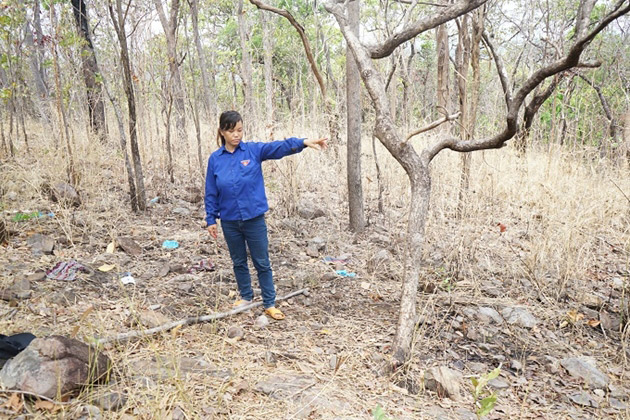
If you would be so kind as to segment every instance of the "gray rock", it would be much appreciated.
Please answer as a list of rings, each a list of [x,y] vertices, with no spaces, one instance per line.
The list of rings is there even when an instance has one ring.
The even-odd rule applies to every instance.
[[[171,322],[171,319],[165,315],[161,313],[149,310],[144,310],[139,313],[137,320],[140,324],[148,328],[152,328]]]
[[[618,290],[622,290],[624,287],[624,282],[622,278],[618,277],[615,277],[611,279],[611,283],[613,288]]]
[[[512,360],[511,363],[510,367],[515,370],[519,371],[523,369],[522,363],[516,360]]]
[[[4,196],[9,200],[12,201],[16,201],[18,198],[18,194],[14,191],[12,191],[8,193]]]
[[[575,358],[565,358],[560,361],[561,366],[572,376],[583,380],[592,388],[606,388],[609,382],[609,377],[596,368],[596,363],[594,359],[590,357],[579,357]]]
[[[493,388],[498,389],[506,389],[510,387],[510,384],[500,378],[496,378],[489,381],[487,384]]]
[[[184,420],[188,419],[188,417],[184,412],[178,405],[173,411],[171,414],[171,420]]]
[[[116,392],[111,392],[100,396],[93,402],[104,410],[115,411],[119,410],[126,404],[127,400],[127,395]]]
[[[55,240],[48,236],[41,234],[34,234],[27,239],[27,243],[31,248],[32,253],[36,255],[46,254],[51,255],[55,245]]]
[[[503,323],[503,319],[499,313],[495,309],[488,307],[480,307],[478,311],[479,313],[479,319],[485,322],[492,320],[495,324],[500,325]]]
[[[46,277],[46,272],[42,270],[39,270],[34,273],[27,276],[26,275],[26,280],[27,280],[31,282],[35,282],[44,280]]]
[[[67,183],[59,182],[50,187],[48,193],[49,193],[49,197],[53,202],[57,202],[61,204],[70,205],[77,207],[81,205],[81,200],[79,195],[73,186]]]
[[[269,324],[270,323],[268,318],[263,314],[258,317],[257,318],[254,324],[255,327],[261,329],[266,328]]]
[[[625,410],[629,407],[624,403],[615,398],[611,397],[609,400],[610,407],[619,410]]]
[[[102,414],[100,408],[93,405],[84,405],[81,410],[81,414],[84,414],[78,419],[81,420],[101,420],[102,418]]]
[[[228,338],[238,340],[242,339],[244,336],[244,331],[241,327],[237,326],[232,326],[228,328],[227,333]]]
[[[620,386],[614,384],[610,384],[608,385],[608,389],[610,392],[610,396],[621,400],[627,400],[628,398],[628,390]]]
[[[324,216],[325,214],[324,210],[309,200],[305,199],[301,199],[297,204],[297,211],[299,216],[305,219],[313,219]]]
[[[437,393],[441,397],[448,397],[456,401],[460,399],[460,383],[462,379],[462,374],[444,366],[439,367],[434,367],[427,370],[424,375],[424,380],[425,388]]]
[[[31,284],[29,280],[25,279],[23,279],[15,281],[11,288],[13,290],[17,292],[22,291],[29,291],[31,288]]]
[[[110,362],[108,357],[85,344],[70,338],[59,336],[50,336],[52,337],[34,339],[29,346],[15,357],[7,362],[0,372],[0,382],[7,388],[31,392],[52,398],[76,391],[84,385],[93,383],[104,379],[110,367]]]
[[[189,216],[191,213],[189,209],[182,207],[177,207],[172,210],[172,213],[184,216]]]
[[[532,328],[537,325],[538,321],[529,311],[524,308],[520,307],[508,307],[503,309],[501,313],[503,317],[509,324],[514,325],[520,326],[524,328]]]
[[[390,251],[386,249],[382,248],[372,256],[368,262],[368,266],[371,270],[375,270],[380,267],[389,265],[392,259],[392,255]]]
[[[599,404],[586,392],[582,391],[582,392],[570,395],[569,398],[572,402],[582,406],[598,408]]]
[[[192,282],[182,282],[177,285],[177,288],[185,293],[189,293],[192,291],[193,287],[194,286]]]
[[[116,241],[120,247],[125,252],[130,255],[135,256],[139,256],[144,252],[141,246],[131,238],[127,237],[119,237]]]

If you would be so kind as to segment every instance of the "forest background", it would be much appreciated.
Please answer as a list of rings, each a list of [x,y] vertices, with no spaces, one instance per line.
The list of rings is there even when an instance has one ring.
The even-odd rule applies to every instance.
[[[329,136],[331,149],[321,155],[309,152],[265,166],[270,205],[271,252],[280,295],[308,286],[309,293],[284,303],[290,320],[261,329],[255,326],[257,312],[107,348],[118,376],[110,386],[83,392],[67,406],[54,406],[55,416],[82,416],[97,394],[122,395],[125,401],[107,416],[273,418],[336,416],[418,418],[474,416],[482,406],[468,383],[501,366],[501,383],[487,389],[499,396],[492,417],[627,416],[627,373],[630,338],[628,293],[630,270],[630,70],[628,1],[473,1],[438,2],[361,0],[356,2],[204,0],[1,1],[0,6],[0,189],[2,257],[2,331],[73,335],[86,341],[153,324],[226,309],[235,293],[225,243],[215,244],[202,229],[205,161],[215,147],[218,114],[232,108],[243,113],[247,140]],[[71,258],[93,266],[114,265],[114,271],[64,285],[43,278],[25,285],[22,280]],[[582,391],[583,378],[574,379],[561,362],[568,356],[594,357],[613,385],[601,392]],[[444,366],[457,372],[464,402],[455,403],[425,389],[428,370]],[[534,74],[570,56],[581,39],[591,35],[579,59],[523,92]],[[270,377],[311,389],[277,401],[260,384]],[[354,58],[362,45],[345,42],[353,29],[365,45],[395,46],[384,52],[373,46],[357,70]],[[141,255],[105,251],[122,236],[141,244]],[[181,270],[204,258],[216,263],[217,271],[188,277]],[[489,142],[510,122],[508,109],[522,91],[511,136]],[[45,235],[55,243],[49,254],[32,250],[35,235]],[[536,321],[534,327],[509,317],[516,308],[525,309]],[[428,150],[432,157],[412,171],[414,151]],[[129,271],[138,279],[136,287],[123,286],[119,278]],[[177,239],[181,247],[172,252],[160,248],[163,240]],[[225,336],[234,326],[244,330],[244,340]],[[27,405],[21,408],[41,416],[52,413]],[[576,392],[587,392],[587,405],[575,401]],[[206,364],[186,372],[183,361]],[[321,260],[324,256],[340,257],[333,266]],[[139,375],[148,385],[136,388]],[[494,319],[485,308],[499,311]]]

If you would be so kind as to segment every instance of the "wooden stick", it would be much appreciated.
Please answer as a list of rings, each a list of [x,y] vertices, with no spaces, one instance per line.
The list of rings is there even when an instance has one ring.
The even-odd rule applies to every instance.
[[[431,130],[448,121],[454,120],[454,119],[458,118],[461,113],[459,110],[457,113],[451,115],[447,115],[433,122],[426,126],[415,131],[411,133],[407,136],[406,141],[410,140],[412,137],[427,131]]]
[[[262,305],[262,302],[257,302],[225,312],[187,318],[171,322],[149,329],[132,331],[101,339],[97,338],[93,340],[94,344],[98,345],[115,342],[123,342],[133,338],[139,338],[153,335],[160,332],[167,331],[179,326],[191,325],[204,322],[225,318],[229,316],[237,314]],[[279,301],[288,299],[298,295],[308,293],[308,288],[304,288],[290,293],[277,299]]]

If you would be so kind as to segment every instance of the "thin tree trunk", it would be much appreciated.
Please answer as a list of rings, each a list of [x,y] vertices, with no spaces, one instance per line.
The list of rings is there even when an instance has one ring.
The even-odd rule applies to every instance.
[[[436,30],[437,65],[437,98],[438,112],[445,116],[449,114],[450,99],[449,86],[449,56],[448,33],[448,29],[446,24],[442,24]],[[446,133],[450,131],[448,125],[444,124],[440,130],[441,132]]]
[[[247,33],[249,29],[243,8],[243,0],[237,0],[236,11],[238,25],[241,50],[241,74],[243,83],[244,99],[244,105],[243,112],[244,120],[251,124],[255,121],[253,114],[253,96],[252,73],[251,55],[249,49]]]
[[[170,138],[171,114],[173,102],[173,99],[171,95],[168,95],[166,115],[165,128],[166,131],[165,136],[165,142],[167,153],[168,160],[167,165],[167,174],[169,175],[171,183],[174,183],[174,176],[173,159],[171,143]]]
[[[347,118],[347,171],[349,218],[350,229],[354,232],[362,232],[366,225],[364,213],[362,184],[361,179],[361,84],[359,72],[351,50],[347,46],[346,55],[346,96]],[[353,32],[358,38],[360,9],[360,1],[356,0],[349,3],[347,8],[348,22]]]
[[[199,33],[198,20],[198,16],[199,0],[189,0],[192,18],[193,36],[199,62],[199,68],[202,80],[203,98],[203,103],[205,107],[206,115],[213,119],[217,113],[216,108],[215,98],[210,92],[206,60],[203,51]]]
[[[136,121],[136,106],[132,79],[131,74],[131,66],[125,30],[125,15],[122,8],[121,0],[116,0],[116,16],[110,3],[109,7],[109,12],[117,35],[121,50],[121,63],[123,68],[124,84],[125,93],[127,97],[129,118],[129,128],[131,151],[134,164],[134,171],[136,186],[138,210],[143,212],[146,208],[146,197],[141,159],[137,140]]]
[[[378,210],[380,214],[384,214],[383,196],[383,192],[384,188],[382,178],[381,171],[376,150],[376,137],[372,135],[372,147],[375,164],[377,179],[378,200],[377,198],[378,206]]]
[[[456,51],[456,78],[458,93],[460,116],[460,139],[465,140],[470,138],[470,133],[468,133],[469,124],[468,95],[467,89],[468,75],[468,68],[470,63],[471,47],[471,41],[469,31],[469,16],[464,14],[459,25],[459,40]],[[458,218],[463,218],[465,210],[465,201],[469,187],[470,169],[470,159],[471,157],[469,153],[462,153],[461,158],[460,186],[459,190],[457,214]]]
[[[266,133],[271,140],[274,136],[274,129],[275,119],[273,77],[273,65],[272,61],[273,53],[273,40],[272,36],[273,24],[273,19],[265,13],[260,13],[263,32],[264,66],[265,91],[266,91],[265,99],[266,117]]]

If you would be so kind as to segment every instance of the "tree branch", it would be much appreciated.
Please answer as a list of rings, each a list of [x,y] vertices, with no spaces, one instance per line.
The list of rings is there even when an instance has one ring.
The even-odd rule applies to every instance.
[[[259,0],[249,0],[251,4],[255,5],[259,9],[266,10],[286,18],[297,31],[303,44],[311,69],[317,80],[322,96],[326,102],[326,96],[327,96],[325,83],[319,71],[314,58],[311,47],[302,25],[298,23],[290,12],[286,10],[277,8],[266,4]]]
[[[431,123],[426,126],[415,131],[411,133],[407,136],[405,141],[409,141],[413,137],[424,132],[431,130],[448,121],[451,121],[456,119],[461,115],[461,111],[459,111],[454,114],[448,115],[441,118]]]
[[[187,318],[171,322],[152,328],[144,330],[131,331],[126,333],[119,334],[115,336],[100,339],[98,338],[94,339],[95,344],[99,345],[114,342],[123,342],[135,338],[139,338],[149,336],[161,332],[170,330],[176,327],[190,325],[220,319],[246,311],[262,305],[262,302],[257,302],[225,312]],[[285,300],[301,294],[307,293],[309,289],[305,288],[290,293],[277,299],[277,301]]]
[[[499,55],[494,47],[486,30],[484,30],[482,35],[485,43],[488,47],[493,57],[497,71],[503,90],[506,104],[509,110],[510,105],[512,101],[512,93],[506,69],[502,60],[501,56]]]
[[[492,137],[485,139],[462,140],[455,138],[445,138],[423,151],[422,158],[425,163],[430,162],[441,150],[448,149],[460,152],[467,152],[485,149],[494,149],[503,147],[507,141],[514,137],[518,128],[518,113],[527,95],[547,78],[554,75],[580,65],[580,56],[589,43],[611,22],[630,11],[630,0],[620,0],[609,14],[604,17],[589,33],[577,39],[566,55],[537,71],[528,78],[523,85],[516,93],[508,108],[506,119],[506,126],[502,132]],[[625,7],[621,7],[625,3]]]
[[[395,32],[385,40],[379,43],[366,46],[371,57],[377,59],[389,56],[398,46],[407,41],[426,31],[434,28],[455,18],[471,11],[486,3],[489,0],[459,0],[454,4],[428,17],[421,18],[405,26],[400,30]]]

